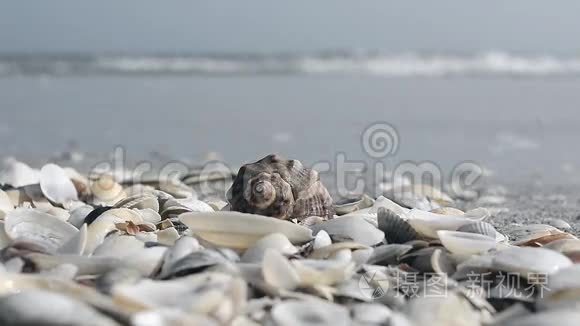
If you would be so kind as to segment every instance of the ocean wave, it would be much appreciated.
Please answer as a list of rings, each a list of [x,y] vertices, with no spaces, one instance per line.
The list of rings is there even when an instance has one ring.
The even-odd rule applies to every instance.
[[[156,56],[8,56],[0,57],[0,76],[31,75],[52,75],[57,76],[107,74],[118,75],[153,74],[220,75],[306,74],[315,75],[369,75],[399,77],[413,76],[424,77],[459,76],[518,76],[523,77],[580,76],[580,57],[566,58],[551,56],[522,56],[501,52],[487,52],[470,56],[448,55],[424,55],[412,53],[402,54],[378,54],[366,55],[358,53],[348,54],[292,55],[230,55]]]

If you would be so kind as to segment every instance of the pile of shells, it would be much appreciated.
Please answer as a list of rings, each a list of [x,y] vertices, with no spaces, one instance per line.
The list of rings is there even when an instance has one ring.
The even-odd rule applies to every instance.
[[[493,225],[493,215],[486,207],[463,211],[453,207],[456,198],[422,185],[372,198],[365,194],[335,203],[315,172],[302,166],[301,162],[272,155],[243,167],[231,180],[217,179],[232,185],[224,199],[196,197],[191,185],[200,180],[193,174],[181,179],[148,181],[120,180],[109,174],[87,177],[71,169],[48,164],[37,170],[14,160],[0,175],[0,325],[313,325],[440,325],[577,325],[580,318],[580,256],[580,241],[572,234],[546,224],[516,226],[502,234]]]

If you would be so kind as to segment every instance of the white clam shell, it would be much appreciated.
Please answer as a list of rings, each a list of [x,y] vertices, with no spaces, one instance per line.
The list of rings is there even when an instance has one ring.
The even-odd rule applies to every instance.
[[[4,218],[5,214],[13,210],[14,210],[14,206],[10,198],[5,191],[4,191],[0,189],[0,220]]]
[[[381,242],[384,238],[384,233],[363,218],[355,216],[345,216],[340,217],[311,226],[311,228],[315,233],[321,230],[325,230],[330,235],[338,235],[350,238],[354,241],[367,246],[371,246]]]
[[[313,244],[313,249],[317,249],[328,246],[332,244],[332,241],[328,233],[324,230],[319,230],[316,234]]]
[[[468,258],[473,255],[484,253],[493,249],[497,249],[499,245],[494,238],[479,234],[454,231],[441,230],[436,232],[444,247],[452,253],[464,259]]]
[[[94,210],[93,206],[87,205],[83,205],[71,210],[68,222],[78,228],[80,228],[84,223],[85,219],[88,214]]]
[[[262,274],[265,282],[271,286],[278,289],[293,290],[300,285],[300,277],[288,260],[279,252],[269,248],[264,254],[262,266]]]
[[[290,255],[294,254],[298,251],[296,247],[293,246],[286,236],[280,233],[274,233],[264,237],[259,240],[251,247],[247,249],[241,257],[241,262],[245,262],[249,263],[254,262],[258,263],[262,261],[267,250],[275,250],[285,255]]]
[[[573,264],[571,260],[565,256],[557,252],[547,249],[542,248],[520,247],[513,247],[500,251],[492,257],[492,263],[496,269],[508,272],[519,273],[521,277],[526,278],[529,273],[534,273],[548,275],[570,266]]]
[[[40,245],[50,251],[55,251],[76,235],[79,231],[72,225],[53,216],[35,209],[25,208],[19,208],[6,215],[5,222],[4,229],[11,240],[22,240]]]
[[[39,171],[32,168],[25,163],[14,160],[9,160],[11,161],[5,163],[5,167],[0,172],[0,184],[8,184],[16,188],[28,185],[35,184],[39,183]]]
[[[226,247],[234,249],[246,249],[252,246],[260,239],[266,235],[273,233],[282,233],[294,244],[301,244],[312,240],[312,233],[310,229],[301,226],[290,222],[269,217],[258,215],[235,212],[228,212],[222,211],[218,212],[202,213],[198,212],[184,213],[179,216],[181,222],[187,225],[191,232],[204,240],[217,246]]]
[[[7,296],[0,299],[0,324],[5,325],[83,325],[89,325],[118,326],[119,324],[112,319],[103,315],[87,304],[64,295],[42,290],[29,290]]]
[[[40,171],[40,187],[44,196],[54,203],[56,203],[65,205],[72,201],[78,200],[78,195],[75,187],[73,183],[62,168],[54,164],[45,164]]]
[[[115,224],[130,221],[140,225],[142,219],[138,212],[125,208],[119,208],[117,209],[110,209],[102,214],[88,226],[87,241],[84,253],[85,255],[89,255],[94,251],[96,247],[102,243],[108,233],[117,229]]]
[[[294,326],[298,325],[305,326],[327,325],[340,326],[346,326],[351,325],[351,319],[348,310],[343,307],[326,301],[313,299],[304,301],[290,300],[286,301],[279,304],[275,305],[271,312],[271,316],[276,325],[281,326]]]
[[[63,254],[73,254],[78,255],[82,254],[86,246],[87,240],[87,225],[83,224],[77,233],[65,243],[58,249],[58,253]]]
[[[467,218],[463,216],[453,216],[437,214],[416,209],[412,209],[408,214],[408,223],[421,235],[429,238],[438,239],[437,231],[442,230],[448,230],[455,231],[461,226],[472,223],[474,219]]]
[[[247,290],[245,282],[239,278],[224,274],[216,273],[202,273],[165,281],[142,280],[135,284],[121,284],[113,287],[112,294],[116,302],[122,305],[132,307],[136,311],[142,311],[163,308],[174,308],[186,313],[203,314],[213,317],[221,323],[226,324],[244,308]]]
[[[169,246],[170,246],[174,245],[176,240],[179,238],[179,234],[175,228],[176,227],[170,227],[165,229],[157,231],[157,241],[162,244]]]

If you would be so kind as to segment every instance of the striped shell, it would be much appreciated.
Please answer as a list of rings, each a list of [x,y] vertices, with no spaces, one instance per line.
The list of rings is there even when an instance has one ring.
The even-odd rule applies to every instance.
[[[247,213],[259,214],[284,219],[290,219],[294,218],[301,220],[310,216],[319,216],[330,219],[333,215],[332,198],[320,180],[317,172],[311,169],[305,168],[298,160],[286,160],[276,155],[270,155],[258,161],[242,166],[239,171],[227,195],[232,210]]]
[[[392,211],[381,207],[378,211],[378,225],[379,229],[385,233],[385,238],[389,244],[402,244],[419,238],[419,236],[409,223]]]

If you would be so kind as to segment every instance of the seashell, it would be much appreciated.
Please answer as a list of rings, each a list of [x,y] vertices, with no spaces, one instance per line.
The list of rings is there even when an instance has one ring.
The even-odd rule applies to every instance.
[[[123,284],[113,287],[112,296],[117,303],[123,306],[130,307],[136,311],[143,311],[162,308],[174,308],[186,313],[206,315],[217,319],[220,324],[227,324],[243,310],[246,299],[247,286],[242,279],[221,273],[201,273],[171,280],[159,281],[144,279],[133,285]]]
[[[456,270],[456,265],[448,254],[448,253],[440,249],[436,249],[431,256],[431,265],[434,272],[443,275],[453,275]]]
[[[536,307],[541,310],[554,309],[576,309],[580,304],[580,265],[574,265],[570,267],[564,268],[542,280],[538,280],[539,285],[545,289],[540,294],[536,302]]]
[[[199,314],[184,313],[175,309],[161,308],[163,309],[148,310],[137,313],[131,316],[131,326],[156,326],[175,325],[180,326],[191,325],[218,326],[220,325],[215,319]],[[234,326],[242,326],[245,324],[236,324],[235,319],[231,325]],[[246,326],[252,326],[251,324]]]
[[[220,211],[225,208],[228,204],[227,202],[219,199],[215,199],[207,200],[206,198],[205,203],[207,204],[215,211]]]
[[[477,326],[481,325],[479,314],[466,299],[454,292],[445,295],[431,296],[430,295],[422,296],[410,301],[404,308],[404,312],[413,325],[453,326]]]
[[[57,218],[61,220],[66,221],[70,218],[70,214],[68,210],[58,207],[54,207],[54,206],[47,209],[41,208],[38,209]]]
[[[549,249],[565,254],[580,251],[580,240],[576,239],[559,239],[561,240],[556,240],[549,243],[543,246],[543,248]]]
[[[17,293],[0,298],[0,324],[5,325],[89,325],[97,326],[99,325],[110,326],[122,325],[112,319],[100,313],[96,310],[85,303],[60,294],[39,290],[28,290],[23,292]]]
[[[84,198],[88,198],[90,195],[90,184],[89,179],[84,176],[74,169],[70,167],[64,167],[63,169],[67,177],[70,179],[74,186],[79,197]]]
[[[40,187],[44,196],[52,202],[65,205],[72,201],[78,201],[78,196],[77,191],[73,183],[62,168],[54,164],[48,164],[43,166],[40,172]]]
[[[6,184],[16,188],[39,183],[40,178],[39,175],[39,171],[32,168],[26,164],[13,159],[6,162],[4,168],[0,172],[0,184]]]
[[[436,214],[415,209],[414,209],[409,212],[407,221],[420,236],[435,239],[437,239],[437,231],[442,230],[448,230],[455,231],[460,227],[473,222],[471,219],[461,216],[452,216]]]
[[[458,228],[457,231],[484,235],[498,240],[498,235],[502,239],[502,235],[490,224],[486,222],[474,222],[469,224],[464,225]]]
[[[331,236],[339,236],[351,239],[353,241],[366,246],[371,246],[381,242],[384,238],[384,233],[362,218],[354,216],[343,216],[312,226],[311,229],[315,232],[322,230],[326,231]]]
[[[140,215],[136,212],[132,210],[124,208],[119,208],[117,209],[109,209],[99,216],[88,226],[87,239],[87,243],[84,252],[85,255],[91,254],[95,249],[99,245],[103,242],[106,236],[112,231],[117,230],[117,223],[124,223],[128,221],[138,224],[142,222]]]
[[[512,247],[498,252],[493,256],[492,261],[494,268],[501,271],[516,273],[525,278],[530,273],[549,275],[556,272],[561,269],[572,265],[572,261],[565,256],[552,250],[540,248],[518,247]]]
[[[510,235],[516,239],[511,243],[518,246],[531,246],[535,247],[542,246],[556,240],[567,239],[577,239],[575,236],[560,230],[552,226],[540,224],[534,224],[530,225],[522,226],[510,229]]]
[[[580,318],[580,312],[576,311],[566,310],[556,310],[554,311],[549,311],[522,316],[518,316],[512,319],[508,319],[506,323],[503,323],[498,326],[543,326],[548,325],[569,326],[573,326],[578,325],[578,321]]]
[[[412,245],[392,244],[388,244],[375,247],[373,253],[367,262],[367,264],[374,264],[386,266],[391,265],[398,265],[400,257],[404,255],[413,249]]]
[[[180,277],[201,272],[213,266],[218,265],[229,264],[230,262],[226,257],[219,252],[214,250],[201,250],[190,253],[178,260],[173,262],[165,274],[160,274],[159,279],[167,279]]]
[[[378,223],[378,228],[385,233],[385,239],[389,244],[394,243],[402,244],[419,238],[419,236],[409,223],[390,210],[387,210],[383,208],[380,208],[377,215]]]
[[[170,200],[165,204],[167,205],[172,202],[176,203],[176,205],[182,206],[188,209],[188,211],[195,212],[213,212],[215,211],[211,206],[204,202],[200,200],[193,198],[186,198],[182,199],[176,199]]]
[[[191,198],[193,195],[194,189],[177,179],[172,179],[170,180],[160,180],[158,186],[159,190],[163,191],[177,198]]]
[[[548,224],[561,230],[567,230],[565,231],[572,230],[572,229],[571,225],[567,222],[561,219],[549,219],[547,222]]]
[[[490,217],[492,213],[486,208],[480,207],[465,212],[463,215],[465,217],[472,219],[472,220],[483,221]]]
[[[121,200],[127,197],[127,196],[121,185],[115,181],[112,175],[103,174],[99,179],[91,181],[90,189],[93,196],[93,203],[97,205],[101,205],[110,206],[115,204]]]
[[[277,289],[292,290],[296,289],[300,284],[301,280],[300,277],[293,266],[278,250],[268,249],[264,252],[262,267],[262,273],[265,283]]]
[[[337,242],[339,243],[332,244],[324,247],[318,248],[313,250],[308,257],[310,259],[327,259],[331,257],[341,251],[346,250],[350,253],[350,251],[358,250],[363,249],[367,249],[370,247],[354,242]]]
[[[6,214],[7,213],[13,210],[14,210],[14,205],[11,200],[9,196],[4,191],[0,189],[0,220],[4,218]]]
[[[442,206],[453,206],[453,199],[440,190],[427,184],[395,184],[391,189],[385,189],[385,197],[389,198],[400,205],[406,207],[429,211]]]
[[[334,204],[334,210],[337,215],[343,215],[357,211],[367,208],[372,207],[374,203],[374,199],[372,199],[369,195],[364,194],[359,197],[349,198],[345,199]]]
[[[334,285],[342,282],[350,278],[354,274],[356,267],[355,263],[351,261],[302,259],[303,260],[293,260],[290,262],[299,276],[301,286]]]
[[[333,213],[332,199],[327,190],[321,182],[317,172],[311,169],[305,168],[298,160],[286,160],[276,155],[269,155],[259,161],[242,166],[239,171],[227,195],[232,211],[257,214],[275,217],[281,219],[296,219],[301,220],[310,216],[319,216],[332,219]]]
[[[314,239],[312,248],[316,250],[317,249],[328,246],[332,244],[332,240],[329,235],[325,230],[321,230],[316,233],[316,235]]]
[[[164,245],[168,246],[172,246],[179,237],[179,234],[175,228],[176,227],[170,227],[165,229],[157,231],[158,242]]]
[[[440,240],[444,247],[452,253],[459,260],[465,260],[471,256],[487,252],[493,249],[498,249],[498,244],[495,239],[481,234],[463,232],[442,230],[437,232]]]
[[[90,257],[75,255],[64,254],[54,255],[49,255],[41,253],[29,253],[24,255],[25,259],[32,262],[37,270],[47,270],[52,269],[64,264],[72,265],[77,268],[77,276],[90,275],[92,276],[99,275],[120,267],[125,264],[119,259],[111,257]]]
[[[450,207],[440,207],[429,211],[432,213],[443,215],[460,216],[464,215],[465,213],[462,211],[456,208]]]
[[[120,284],[134,284],[142,278],[141,272],[138,270],[133,268],[121,266],[121,267],[111,269],[107,271],[98,277],[95,281],[95,286],[100,292],[105,294],[110,295],[113,287]]]
[[[6,234],[4,222],[3,220],[0,220],[0,249],[2,249],[8,246],[11,242],[11,240],[7,234]]]
[[[122,305],[113,304],[113,302],[110,298],[99,293],[95,290],[86,286],[83,286],[71,281],[32,274],[4,274],[1,279],[0,284],[0,297],[10,294],[32,290],[45,290],[54,293],[64,295],[72,299],[84,302],[98,310],[117,317],[121,319],[125,319],[135,311]]]
[[[379,196],[375,201],[372,207],[368,209],[367,213],[372,214],[378,214],[379,209],[384,208],[384,209],[393,211],[396,214],[403,217],[406,217],[406,215],[410,210],[407,208],[403,207],[389,199],[383,196]]]
[[[432,258],[433,255],[436,250],[441,250],[436,247],[426,247],[406,254],[400,257],[400,261],[408,265],[418,272],[425,273],[434,273],[435,271],[433,267]]]
[[[240,261],[249,263],[253,262],[258,263],[262,261],[264,255],[267,250],[275,250],[285,255],[291,255],[296,254],[298,250],[292,244],[287,237],[280,233],[274,233],[264,237],[257,241],[254,245],[244,252]]]
[[[143,210],[144,209],[150,209],[158,213],[160,207],[158,202],[157,197],[149,194],[132,195],[134,196],[124,198],[117,202],[114,206],[116,208],[123,208]]]
[[[13,240],[31,242],[39,245],[49,252],[54,252],[79,232],[74,226],[53,216],[34,209],[18,208],[6,215],[4,229],[9,238]]]
[[[293,326],[297,325],[308,326],[322,325],[345,326],[351,325],[351,319],[348,310],[341,306],[326,301],[313,299],[305,301],[289,300],[275,305],[271,311],[271,318],[276,325],[283,326]]]
[[[178,219],[186,225],[195,235],[208,242],[218,246],[244,250],[250,247],[266,235],[273,233],[282,233],[294,244],[302,244],[312,240],[312,232],[310,229],[285,221],[258,215],[234,212],[192,213],[181,214]]]
[[[66,242],[58,249],[58,253],[63,254],[73,254],[78,255],[82,254],[85,248],[87,241],[87,225],[84,223],[77,233]]]
[[[391,309],[382,304],[376,303],[359,303],[351,306],[351,313],[355,322],[357,322],[363,325],[386,325],[393,313]]]
[[[104,257],[110,257],[119,259],[125,263],[126,265],[141,271],[142,275],[145,276],[151,275],[161,262],[167,248],[159,246],[146,248],[143,242],[132,236],[120,235],[113,235],[106,238],[104,242],[94,249],[93,256]]]

